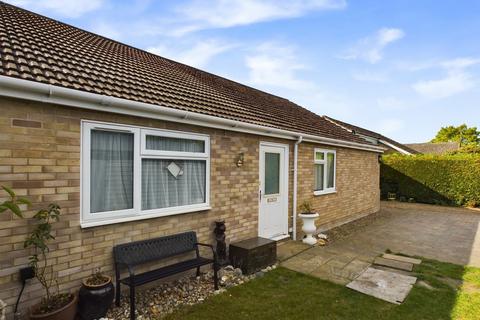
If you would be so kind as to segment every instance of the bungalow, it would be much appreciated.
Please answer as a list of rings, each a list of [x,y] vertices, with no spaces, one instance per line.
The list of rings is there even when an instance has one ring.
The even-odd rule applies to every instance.
[[[30,228],[32,214],[52,202],[58,203],[62,209],[60,221],[54,224],[55,239],[52,243],[49,261],[58,277],[61,290],[77,290],[81,279],[91,274],[95,267],[112,274],[112,247],[117,244],[191,230],[196,231],[200,241],[213,243],[214,220],[225,219],[228,241],[235,241],[257,236],[274,239],[301,238],[301,225],[296,218],[299,204],[308,199],[320,216],[316,225],[325,229],[351,221],[379,210],[379,155],[383,149],[288,100],[164,58],[7,4],[0,3],[0,184],[13,188],[20,195],[28,197],[32,203],[23,220],[8,214],[0,215],[0,298],[8,304],[11,311],[19,292],[18,270],[27,264],[29,252],[22,247]],[[22,299],[24,306],[37,301],[42,292],[38,284],[27,287]]]

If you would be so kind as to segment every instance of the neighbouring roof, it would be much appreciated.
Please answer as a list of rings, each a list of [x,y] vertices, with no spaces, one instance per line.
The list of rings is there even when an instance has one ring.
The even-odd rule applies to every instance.
[[[325,119],[290,101],[197,69],[77,28],[5,3],[0,2],[0,75],[28,80],[83,91],[157,105],[275,128],[306,134],[364,144],[371,146],[368,142],[334,125]]]
[[[418,152],[418,153],[427,154],[443,154],[459,150],[460,147],[458,142],[446,142],[434,143],[428,142],[426,143],[416,143],[406,144],[408,147]]]
[[[324,118],[337,125],[347,131],[355,134],[372,138],[376,140],[381,144],[385,145],[389,149],[395,149],[388,145],[388,144],[392,145],[408,154],[414,154],[419,153],[415,150],[403,144],[389,138],[373,131],[368,130],[348,123],[337,120],[327,116],[324,116]]]

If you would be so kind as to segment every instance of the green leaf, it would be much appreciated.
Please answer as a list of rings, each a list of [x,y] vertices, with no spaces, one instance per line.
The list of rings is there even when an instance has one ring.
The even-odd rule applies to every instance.
[[[7,187],[2,185],[2,188],[9,194],[12,199],[15,198],[15,194],[13,190]]]
[[[16,201],[23,204],[30,205],[31,205],[31,203],[28,199],[24,198],[17,198]]]
[[[23,218],[23,215],[19,207],[14,203],[10,201],[5,201],[3,204],[3,206],[7,207],[9,209],[16,215],[21,218]]]

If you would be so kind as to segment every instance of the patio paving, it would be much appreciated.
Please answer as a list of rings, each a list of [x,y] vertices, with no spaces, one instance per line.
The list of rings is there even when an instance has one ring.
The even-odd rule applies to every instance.
[[[462,265],[469,265],[480,267],[480,210],[394,202],[382,202],[380,216],[367,226],[355,231],[344,238],[324,247],[312,247],[306,250],[301,242],[281,244],[278,248],[281,265],[287,268],[312,275],[341,284],[347,284],[370,266],[376,257],[389,249],[394,252],[415,256],[419,256]]]

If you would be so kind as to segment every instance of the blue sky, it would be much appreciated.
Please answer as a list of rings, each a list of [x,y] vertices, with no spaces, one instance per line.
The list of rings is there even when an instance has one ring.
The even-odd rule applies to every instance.
[[[73,0],[13,0],[8,2],[108,37],[243,83],[289,99],[319,114],[323,114],[382,133],[401,142],[423,142],[431,139],[441,126],[463,124],[480,127],[480,0],[392,0],[386,1],[370,0],[268,0],[262,1],[244,0],[164,1],[142,0],[131,1],[103,0],[77,1]]]

